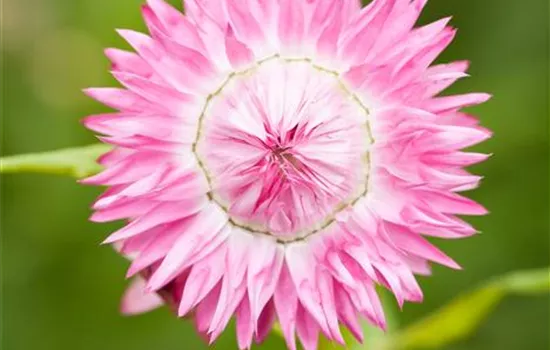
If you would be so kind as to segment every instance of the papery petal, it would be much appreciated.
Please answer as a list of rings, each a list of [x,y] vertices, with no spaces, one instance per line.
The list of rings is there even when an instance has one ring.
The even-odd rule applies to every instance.
[[[134,315],[148,312],[163,305],[163,299],[153,292],[145,292],[146,281],[138,277],[131,282],[123,297],[121,305],[121,312],[126,315]]]

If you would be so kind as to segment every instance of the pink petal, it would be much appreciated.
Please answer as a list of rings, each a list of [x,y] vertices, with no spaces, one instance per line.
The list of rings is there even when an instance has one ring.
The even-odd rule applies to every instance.
[[[351,332],[356,339],[362,344],[364,339],[363,334],[363,330],[357,316],[356,311],[352,302],[345,290],[337,284],[335,284],[335,296],[336,308],[340,317],[345,325]]]
[[[116,71],[125,72],[138,75],[144,77],[151,77],[154,73],[151,67],[138,55],[134,53],[114,48],[110,48],[105,50],[105,54],[109,59],[112,64],[111,70]]]
[[[297,333],[302,345],[305,350],[317,350],[319,338],[319,327],[316,323],[312,316],[304,308],[299,305],[297,312]]]
[[[270,333],[273,327],[276,320],[276,314],[274,306],[272,299],[265,307],[259,317],[257,323],[257,329],[255,337],[255,341],[259,344],[263,342],[267,337]]]
[[[162,113],[163,109],[160,107],[144,99],[131,91],[115,88],[91,88],[83,90],[87,95],[112,108],[121,111],[130,111],[135,112],[146,111],[154,113]]]
[[[286,248],[286,259],[292,279],[297,291],[298,298],[303,306],[319,325],[325,334],[331,334],[322,305],[322,297],[317,285],[315,268],[316,263],[311,255],[310,247],[302,243],[296,243]]]
[[[198,50],[204,49],[204,44],[196,28],[189,20],[189,19],[180,12],[168,4],[163,0],[147,0],[147,3],[166,31],[167,34],[183,45]]]
[[[275,292],[281,269],[283,264],[284,254],[283,248],[277,245],[273,240],[266,237],[257,236],[252,243],[254,248],[250,251],[249,258],[250,267],[248,271],[247,278],[249,305],[252,319],[255,325],[256,325],[262,311]]]
[[[170,115],[180,117],[184,108],[186,103],[193,101],[190,96],[180,93],[174,91],[168,87],[154,83],[149,80],[139,76],[128,73],[117,72],[113,72],[113,76],[122,83],[125,87],[151,102],[162,104],[170,113]]]
[[[293,48],[300,44],[304,34],[304,15],[302,2],[290,0],[280,0],[279,9],[279,26],[278,30],[279,38],[284,47],[289,47]]]
[[[139,234],[158,225],[172,222],[187,217],[196,213],[204,206],[204,202],[196,200],[197,201],[190,201],[187,203],[164,203],[157,206],[146,214],[133,221],[128,225],[117,231],[107,238],[103,243],[107,244],[134,236]]]
[[[229,25],[226,32],[226,38],[225,43],[227,56],[229,60],[233,67],[237,69],[241,67],[251,63],[254,58],[254,54],[245,44],[241,42],[235,37],[233,29]]]
[[[240,350],[250,349],[252,343],[254,332],[254,321],[252,318],[249,302],[247,297],[245,296],[242,300],[236,312],[237,335],[238,345]]]
[[[246,289],[246,281],[249,251],[253,238],[250,234],[238,229],[233,229],[228,242],[228,252],[226,258],[226,264],[227,270],[222,283],[222,288],[220,294],[220,298],[211,324],[208,330],[211,341],[214,341],[221,333],[226,326],[241,301],[245,297]]]
[[[157,308],[163,305],[163,300],[155,293],[146,292],[145,289],[146,282],[141,278],[135,278],[130,284],[123,296],[121,306],[121,312],[126,315],[135,315],[148,312]]]
[[[287,346],[291,350],[296,350],[295,337],[295,332],[297,319],[296,317],[298,306],[298,299],[296,290],[290,276],[288,266],[285,264],[282,269],[274,296],[274,303],[278,319],[280,323]]]
[[[158,269],[151,277],[148,283],[150,290],[157,290],[161,288],[176,276],[178,272],[190,265],[188,259],[199,249],[206,243],[220,233],[228,221],[224,212],[216,206],[210,205],[193,218],[185,233],[176,241]]]
[[[178,313],[179,317],[184,316],[206,297],[209,292],[216,286],[221,279],[224,271],[220,268],[225,260],[225,245],[216,250],[209,257],[196,264],[192,267],[188,278],[193,282],[184,288],[179,306]]]
[[[217,307],[220,293],[220,284],[214,288],[202,302],[200,302],[196,309],[195,314],[195,320],[197,329],[200,334],[206,335],[206,333],[211,324],[216,307]]]
[[[402,227],[391,225],[391,234],[395,244],[404,250],[419,257],[429,260],[454,269],[460,269],[460,266],[454,261],[432,245],[419,235],[407,230]]]
[[[446,97],[439,97],[434,99],[429,103],[428,108],[430,111],[438,113],[443,113],[447,111],[452,110],[463,108],[483,103],[487,101],[491,98],[491,94],[479,93],[470,93],[470,94],[450,96]]]

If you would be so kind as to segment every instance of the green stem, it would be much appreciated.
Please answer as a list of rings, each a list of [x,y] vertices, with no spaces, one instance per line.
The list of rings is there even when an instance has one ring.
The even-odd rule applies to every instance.
[[[70,148],[53,151],[27,154],[10,156],[0,158],[0,173],[42,173],[74,176],[72,177],[81,178],[92,175],[100,171],[102,167],[95,161],[99,156],[109,150],[109,146],[102,144],[96,144],[82,147]]]

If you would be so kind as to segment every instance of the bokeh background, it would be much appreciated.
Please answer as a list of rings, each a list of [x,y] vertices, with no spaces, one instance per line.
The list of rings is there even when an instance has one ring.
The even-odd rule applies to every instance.
[[[431,0],[422,18],[423,23],[453,14],[452,24],[460,29],[457,39],[439,60],[471,59],[471,77],[458,83],[451,92],[486,91],[496,96],[490,102],[472,110],[496,135],[477,150],[495,154],[487,163],[475,167],[475,172],[486,176],[482,187],[470,194],[491,210],[491,216],[469,219],[484,233],[471,239],[437,243],[465,267],[461,273],[436,267],[433,278],[421,279],[426,301],[420,305],[406,305],[398,321],[403,325],[413,322],[444,304],[458,294],[493,276],[517,269],[547,266],[549,262],[549,150],[548,99],[549,57],[548,0]],[[95,350],[206,349],[189,323],[176,319],[164,308],[140,317],[128,318],[120,315],[118,302],[125,286],[124,275],[127,263],[109,248],[98,244],[115,226],[88,223],[89,205],[100,190],[77,185],[71,178],[35,175],[11,175],[2,178],[2,254],[2,350],[50,349],[55,350],[70,349]],[[144,29],[139,10],[142,0],[3,0],[2,84],[3,99],[2,153],[6,155],[90,144],[96,139],[78,123],[83,116],[102,111],[102,107],[82,95],[81,87],[114,85],[102,52],[108,46],[129,47],[114,33],[114,28]],[[548,297],[507,298],[471,338],[446,348],[455,350],[502,349],[548,350],[549,342]],[[233,332],[227,332],[216,348],[235,349]],[[281,340],[272,336],[263,349],[283,349]]]

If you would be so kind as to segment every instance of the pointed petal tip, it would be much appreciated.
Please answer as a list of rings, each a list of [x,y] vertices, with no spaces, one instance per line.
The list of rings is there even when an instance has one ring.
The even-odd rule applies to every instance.
[[[490,210],[489,210],[485,207],[481,205],[480,206],[480,210],[478,214],[476,214],[480,216],[489,215],[491,213]]]
[[[289,350],[297,350],[296,342],[294,338],[294,341],[290,342],[287,341],[286,344]]]
[[[111,68],[116,66],[115,62],[116,62],[121,53],[126,51],[116,48],[105,48],[103,51],[104,54],[106,58],[110,61],[111,65]]]
[[[208,340],[208,346],[212,346],[215,343],[216,339],[216,338],[211,335],[213,334],[210,334],[210,338]]]
[[[85,179],[78,179],[77,182],[78,184],[87,185],[94,185],[92,184],[89,182],[88,183],[88,178],[83,178]]]
[[[104,55],[108,58],[111,58],[112,54],[118,50],[119,49],[108,47],[110,48],[105,48],[103,51]]]
[[[96,136],[96,137],[100,142],[114,146],[118,145],[115,137],[107,136]]]
[[[91,130],[90,125],[92,122],[92,116],[88,116],[84,117],[79,120],[80,124],[81,124],[87,128]]]
[[[101,213],[95,212],[87,219],[90,221],[96,223],[102,223],[107,222],[106,220],[102,220],[100,214]]]
[[[110,107],[114,109],[118,109],[118,106],[114,107],[113,108],[113,104],[109,104],[114,100],[120,96],[121,91],[125,91],[125,89],[114,87],[92,87],[88,88],[82,89],[82,92],[87,96],[93,99],[102,104]]]
[[[128,238],[128,237],[121,236],[119,232],[122,230],[120,230],[115,232],[106,238],[101,244],[102,245],[114,244]]]
[[[101,88],[93,87],[86,87],[88,88],[83,88],[81,91],[87,96],[95,100],[98,93],[98,89],[102,89]]]
[[[422,303],[424,299],[424,295],[420,292],[421,293],[415,293],[411,294],[408,298],[408,301],[412,303]]]
[[[109,71],[110,74],[118,80],[119,80],[119,77],[123,77],[128,75],[128,74],[123,72],[111,69]]]
[[[440,265],[447,267],[454,270],[462,270],[462,267],[453,259],[444,253],[440,251],[441,255],[441,256],[437,261],[433,260],[435,262]]]
[[[180,304],[177,311],[177,316],[180,318],[182,318],[186,316],[190,312],[189,308],[186,308],[182,307],[183,305],[184,304]]]
[[[132,266],[130,266],[130,267],[127,271],[125,275],[125,278],[128,279],[134,277],[139,271],[140,270],[136,268],[132,268]]]
[[[118,35],[128,42],[132,47],[133,45],[131,44],[137,42],[134,40],[140,37],[149,37],[145,34],[129,29],[122,29],[118,28],[114,30]]]
[[[446,26],[450,23],[453,18],[453,17],[452,15],[445,17],[444,17],[440,19],[433,23],[440,23],[444,26]],[[447,27],[450,28],[452,27]]]
[[[342,334],[340,334],[336,337],[334,337],[334,341],[338,344],[345,348],[346,346],[346,342],[343,337]],[[338,333],[340,333],[339,331]]]
[[[363,331],[360,327],[359,329],[353,330],[348,327],[348,329],[355,340],[358,343],[362,345],[364,345],[364,341],[365,337],[364,336]],[[345,349],[347,345],[348,344],[344,344]]]
[[[99,244],[102,245],[107,245],[115,243],[117,240],[110,237],[107,238]]]
[[[451,258],[447,265],[446,266],[452,269],[457,270],[463,270],[463,267],[457,263],[457,262],[452,259]]]
[[[456,64],[463,65],[464,69],[464,73],[465,72],[470,68],[471,62],[470,60],[460,60],[455,62],[458,63]]]
[[[131,31],[129,29],[119,28],[114,28],[115,32],[121,36],[123,36],[129,32]]]
[[[472,98],[472,103],[468,105],[470,106],[479,105],[489,101],[489,100],[493,98],[493,94],[482,92],[475,92],[470,94],[469,94]],[[478,128],[483,128],[484,130],[483,126]]]
[[[376,320],[376,325],[384,332],[388,332],[388,328],[387,323],[385,320]]]
[[[403,311],[404,306],[405,302],[406,301],[402,298],[401,298],[397,300],[397,303],[400,311]]]

